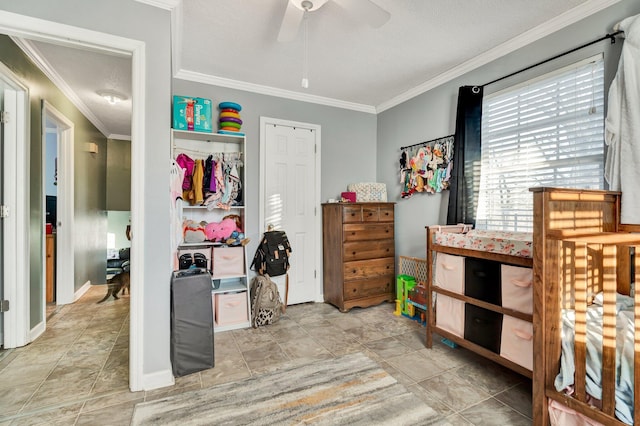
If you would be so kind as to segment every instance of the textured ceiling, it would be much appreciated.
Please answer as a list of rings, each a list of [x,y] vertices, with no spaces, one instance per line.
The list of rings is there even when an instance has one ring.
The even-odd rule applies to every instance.
[[[390,20],[380,28],[372,28],[331,0],[318,10],[308,15],[309,88],[305,90],[301,86],[303,63],[303,31],[291,42],[278,42],[277,37],[287,0],[262,0],[240,1],[216,0],[189,0],[182,3],[180,68],[208,75],[371,106],[377,106],[479,55],[526,32],[585,2],[585,0],[405,0],[372,0],[391,14]]]
[[[456,69],[470,69],[484,57],[508,53],[515,39],[530,42],[605,7],[612,0],[453,0],[371,0],[391,14],[389,21],[376,30],[331,0],[308,16],[309,88],[303,89],[300,84],[303,74],[303,31],[291,42],[278,42],[277,37],[288,0],[136,0],[155,5],[163,3],[174,12],[176,34],[174,71],[176,77],[207,83],[372,112],[380,111],[418,94],[427,82],[439,81]],[[36,42],[22,42],[31,48],[69,90],[73,101],[84,105],[90,119],[107,136],[130,135],[130,99],[114,107],[107,105],[95,92],[106,89],[113,89],[131,97],[131,60],[127,58]]]

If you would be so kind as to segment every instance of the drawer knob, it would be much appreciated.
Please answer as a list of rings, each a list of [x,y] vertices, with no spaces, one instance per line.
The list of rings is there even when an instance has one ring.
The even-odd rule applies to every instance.
[[[353,270],[354,275],[357,271],[358,270]]]
[[[355,257],[356,253],[355,250],[354,252],[353,250],[352,255],[354,255]]]

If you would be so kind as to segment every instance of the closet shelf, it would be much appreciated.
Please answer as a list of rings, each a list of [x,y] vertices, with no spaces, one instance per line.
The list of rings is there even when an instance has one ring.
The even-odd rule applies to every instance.
[[[240,144],[244,143],[245,136],[238,135],[240,136],[233,135],[214,133],[201,132],[189,131],[178,130],[172,129],[174,139],[181,139],[196,140],[208,142],[216,142],[233,143]]]
[[[182,208],[185,209],[197,209],[208,210],[207,206],[196,205],[194,206],[186,204],[183,204]],[[235,206],[230,206],[230,210],[245,209],[245,205],[237,205]],[[211,211],[222,211],[226,209],[224,209],[217,207],[216,207]]]

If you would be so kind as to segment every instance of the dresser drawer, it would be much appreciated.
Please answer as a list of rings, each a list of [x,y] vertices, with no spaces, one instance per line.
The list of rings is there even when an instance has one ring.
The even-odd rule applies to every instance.
[[[460,294],[464,294],[465,264],[465,258],[461,256],[450,255],[445,253],[436,253],[434,283],[440,287]]]
[[[508,265],[501,265],[502,307],[513,309],[517,311],[529,314],[533,314],[533,290],[532,286],[533,274],[531,268],[519,267]]]
[[[360,280],[349,281],[344,283],[344,299],[348,300],[361,298],[385,294],[392,294],[394,286],[394,275],[388,275],[382,277]]]
[[[362,206],[362,211],[363,221],[368,222],[378,222],[379,220],[379,208],[376,204],[376,206]]]
[[[359,205],[352,206],[350,205],[345,205],[342,209],[342,219],[343,223],[355,223],[362,222],[362,207]]]
[[[389,275],[394,275],[395,271],[394,265],[396,261],[394,257],[346,262],[343,265],[343,276],[345,281],[377,277]]]
[[[379,206],[379,221],[382,222],[393,222],[394,220],[394,207],[395,206],[392,205],[388,206]]]
[[[344,261],[371,259],[386,257],[392,257],[395,255],[394,240],[389,240],[367,241],[348,242],[343,244],[343,257]]]
[[[354,241],[378,240],[385,239],[394,239],[394,223],[361,223],[359,224],[347,224],[343,225],[343,242]]]

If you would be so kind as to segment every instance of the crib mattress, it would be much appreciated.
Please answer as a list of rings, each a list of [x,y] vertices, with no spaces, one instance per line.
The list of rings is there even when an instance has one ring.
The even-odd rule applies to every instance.
[[[532,258],[532,233],[520,232],[494,231],[478,230],[471,230],[466,233],[434,232],[433,242],[440,245],[451,247],[462,248],[515,256],[527,258]]]

